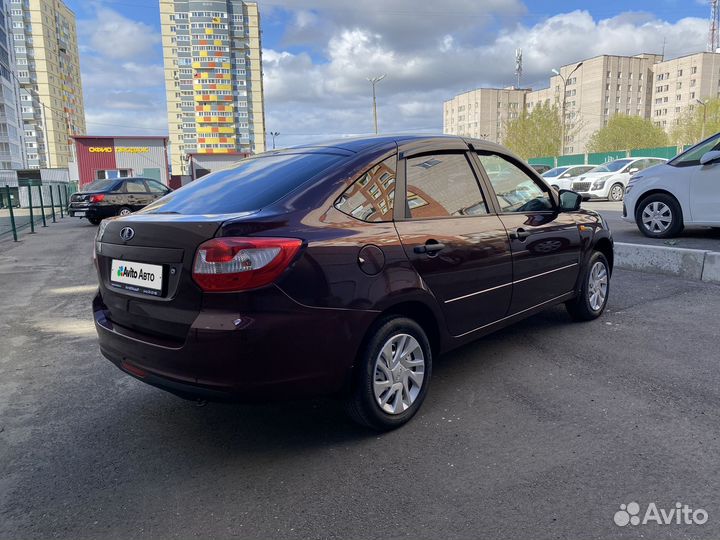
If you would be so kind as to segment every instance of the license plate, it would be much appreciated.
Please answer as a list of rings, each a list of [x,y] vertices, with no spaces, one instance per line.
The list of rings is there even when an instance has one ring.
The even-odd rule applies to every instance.
[[[134,292],[156,296],[160,296],[162,292],[163,274],[163,267],[160,265],[113,259],[111,266],[111,274],[110,278],[111,286]]]
[[[84,217],[86,214],[86,212],[84,211],[74,211],[73,213],[74,217]]]

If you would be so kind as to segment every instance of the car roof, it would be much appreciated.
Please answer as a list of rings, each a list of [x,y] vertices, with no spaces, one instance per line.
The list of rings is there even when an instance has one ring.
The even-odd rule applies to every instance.
[[[394,135],[384,135],[362,136],[347,138],[342,138],[323,142],[299,145],[273,151],[265,153],[278,154],[287,152],[310,151],[329,151],[338,150],[350,153],[359,153],[369,149],[384,146],[392,146],[415,142],[433,143],[431,142],[446,143],[450,141],[464,142],[479,150],[498,151],[507,154],[511,152],[505,147],[485,140],[451,135],[429,134],[402,134]]]

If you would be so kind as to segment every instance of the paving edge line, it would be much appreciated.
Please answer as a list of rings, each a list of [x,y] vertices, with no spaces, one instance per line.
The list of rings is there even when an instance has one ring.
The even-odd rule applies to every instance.
[[[707,282],[720,283],[720,252],[664,246],[615,242],[615,266],[620,268],[682,277],[687,279],[700,280]]]

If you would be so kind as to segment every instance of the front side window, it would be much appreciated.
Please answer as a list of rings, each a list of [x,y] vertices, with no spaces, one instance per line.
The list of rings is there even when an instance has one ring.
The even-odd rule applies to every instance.
[[[483,215],[488,213],[488,208],[475,176],[465,154],[438,154],[411,158],[406,161],[407,195],[407,218],[434,218]]]
[[[363,221],[372,222],[383,222],[392,220],[396,172],[396,157],[392,156],[372,167],[358,178],[336,201],[335,206],[340,211]]]
[[[549,193],[543,190],[536,182],[517,166],[498,155],[490,154],[479,154],[478,157],[489,178],[497,197],[501,213],[513,212],[546,211],[554,209]]]
[[[720,134],[718,134],[706,140],[701,142],[682,153],[667,163],[675,167],[694,166],[699,165],[701,157],[707,152],[720,149]]]

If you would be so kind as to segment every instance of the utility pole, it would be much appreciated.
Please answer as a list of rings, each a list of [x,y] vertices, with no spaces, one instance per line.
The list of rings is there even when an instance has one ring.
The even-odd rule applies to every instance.
[[[516,88],[519,89],[520,88],[522,72],[523,72],[522,63],[522,49],[519,48],[515,50],[515,58],[516,62],[515,66],[516,84]]]
[[[564,155],[565,122],[566,96],[566,90],[568,82],[575,71],[580,68],[583,64],[583,62],[579,62],[572,71],[568,74],[567,78],[562,75],[557,69],[552,69],[552,72],[561,78],[563,82],[563,91],[561,103],[561,138],[560,151],[559,155]]]
[[[280,134],[280,133],[276,131],[272,131],[268,133],[272,138],[272,149],[275,149],[275,140]]]
[[[718,0],[710,0],[711,10],[711,14],[708,37],[707,51],[712,53],[717,52],[718,48],[720,48],[720,10]]]
[[[376,102],[376,84],[385,78],[387,74],[385,74],[371,78],[366,79],[372,84],[373,106],[374,129],[376,136],[378,133],[377,105]]]
[[[705,101],[698,99],[695,101],[703,107],[703,116],[701,128],[701,137],[700,139],[701,141],[705,139],[706,114],[707,102],[707,100]]]

